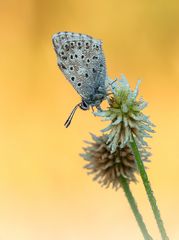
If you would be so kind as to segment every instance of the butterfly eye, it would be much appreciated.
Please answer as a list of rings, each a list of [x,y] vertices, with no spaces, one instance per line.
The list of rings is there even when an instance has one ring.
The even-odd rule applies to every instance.
[[[78,56],[79,55],[75,54],[75,58],[78,58]]]
[[[89,58],[85,61],[88,63],[90,63],[90,59]]]
[[[93,69],[93,73],[96,73],[96,69],[94,67]]]
[[[71,81],[75,81],[75,77],[73,75],[71,78]]]
[[[79,88],[81,85],[80,81],[77,85],[78,85]]]
[[[84,55],[81,55],[81,59],[84,59]]]
[[[73,59],[75,57],[72,55],[70,55],[70,59]]]
[[[86,72],[85,77],[88,78],[88,74]]]

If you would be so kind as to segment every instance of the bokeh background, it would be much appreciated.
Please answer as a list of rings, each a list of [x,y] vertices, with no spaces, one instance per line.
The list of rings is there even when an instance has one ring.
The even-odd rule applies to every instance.
[[[111,78],[125,74],[133,89],[138,79],[142,80],[140,94],[150,103],[145,112],[157,126],[156,133],[150,143],[153,156],[148,172],[170,239],[179,240],[179,193],[178,189],[179,175],[179,149],[178,144],[179,132],[179,1],[154,0],[113,0],[107,1],[63,0],[0,0],[0,126],[0,240],[7,240],[92,240],[143,239],[122,191],[104,190],[88,176],[83,168],[85,161],[78,156],[84,146],[83,139],[90,139],[89,132],[97,133],[106,125],[92,115],[91,112],[78,111],[70,128],[65,130],[63,124],[74,105],[79,102],[80,98],[64,77],[57,67],[55,54],[51,42],[51,37],[55,32],[64,31],[71,31],[85,33],[102,40],[107,63],[108,73]],[[139,184],[131,186],[150,230],[156,239],[160,238],[140,180]]]

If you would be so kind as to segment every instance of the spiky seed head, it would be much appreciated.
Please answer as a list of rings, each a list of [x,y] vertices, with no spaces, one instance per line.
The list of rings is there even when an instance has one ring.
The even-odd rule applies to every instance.
[[[111,153],[109,147],[106,143],[107,139],[108,139],[107,135],[103,135],[98,137],[92,134],[91,133],[93,141],[91,142],[85,142],[89,145],[84,148],[84,153],[80,154],[88,163],[84,166],[88,170],[88,174],[94,175],[93,179],[99,183],[103,186],[107,188],[111,186],[117,190],[120,186],[119,176],[123,176],[130,182],[137,182],[136,176],[137,170],[134,156],[131,149],[127,144],[123,148],[117,147],[115,152]],[[149,161],[150,153],[143,147],[139,147],[140,153],[143,161]]]

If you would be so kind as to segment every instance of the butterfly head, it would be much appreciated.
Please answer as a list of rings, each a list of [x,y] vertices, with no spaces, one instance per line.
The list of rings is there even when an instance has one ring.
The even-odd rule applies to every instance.
[[[89,105],[86,101],[82,99],[82,101],[79,105],[79,107],[83,110],[89,110]]]

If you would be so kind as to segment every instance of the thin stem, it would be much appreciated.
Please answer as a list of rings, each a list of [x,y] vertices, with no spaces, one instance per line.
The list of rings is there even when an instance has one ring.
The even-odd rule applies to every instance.
[[[145,240],[152,240],[152,238],[149,234],[145,225],[142,217],[138,209],[137,205],[133,196],[129,187],[129,185],[127,181],[124,177],[120,176],[120,182],[123,189],[125,193],[127,199],[132,210],[139,227],[142,233]]]
[[[137,145],[133,136],[132,137],[133,141],[131,143],[131,147],[133,151],[138,169],[140,173],[145,189],[150,203],[151,207],[157,223],[162,239],[163,240],[169,240],[169,239],[167,235],[166,231],[164,227],[163,221],[162,221],[159,209],[157,205],[156,198],[155,200],[154,194],[151,187],[143,162],[141,159],[139,151]]]

